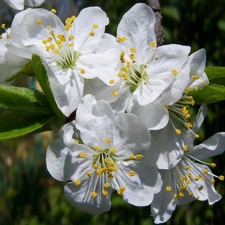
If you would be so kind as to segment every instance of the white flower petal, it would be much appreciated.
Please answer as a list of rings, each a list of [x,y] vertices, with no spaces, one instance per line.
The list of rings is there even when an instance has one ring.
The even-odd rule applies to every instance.
[[[166,171],[162,171],[161,169],[160,173],[162,177],[163,183],[163,185],[161,190],[159,193],[155,194],[154,198],[151,204],[151,211],[152,215],[154,218],[154,223],[159,224],[159,223],[163,223],[170,219],[176,207],[176,203],[173,195],[175,194],[171,191],[172,192],[167,192],[166,189],[166,185],[169,184],[169,180],[171,180],[171,174]]]
[[[149,104],[141,106],[142,105],[139,105],[137,101],[133,100],[133,104],[131,108],[128,109],[128,112],[132,113],[139,117],[145,124],[149,130],[158,130],[164,128],[167,124],[169,120],[169,116],[168,111],[159,101],[155,101]]]
[[[75,33],[76,50],[80,49],[82,45],[83,47],[84,42],[98,38],[102,37],[103,34],[105,30],[105,26],[109,23],[109,20],[105,12],[98,7],[89,7],[80,11],[79,15],[78,16],[73,24],[73,28]],[[93,37],[89,35],[93,28],[92,25],[94,24],[98,25],[98,28],[93,30],[96,33]],[[90,38],[87,40],[88,36]]]
[[[91,192],[90,188],[92,185],[90,181],[86,179],[84,184],[76,186],[74,183],[68,183],[64,188],[65,196],[69,202],[85,212],[89,213],[90,214],[100,214],[104,212],[109,211],[111,206],[110,200],[111,196],[111,190],[108,190],[108,195],[106,196],[101,195],[103,194],[98,194],[96,198],[91,197]]]
[[[225,150],[225,132],[221,132],[212,136],[202,143],[196,146],[195,145],[193,149],[190,149],[189,154],[194,157],[201,160],[207,158],[222,154]]]
[[[126,35],[127,39],[123,44],[128,47],[135,47],[137,51],[136,52],[136,57],[138,62],[144,61],[146,57],[150,57],[147,55],[150,54],[151,49],[149,46],[150,42],[155,42],[156,38],[154,29],[155,21],[155,17],[154,13],[150,7],[145,4],[141,3],[137,3],[126,13],[125,13],[120,22],[118,26],[117,33],[117,37],[122,37]]]
[[[9,6],[17,10],[23,10],[24,8],[24,0],[4,0]]]
[[[121,51],[119,46],[115,39],[100,39],[98,40],[94,40],[85,45],[81,52],[81,54],[79,58],[77,63],[77,67],[84,68],[86,72],[81,76],[88,79],[92,79],[97,77],[108,85],[110,85],[110,80],[112,80],[116,83],[119,79],[118,74],[119,70],[115,69],[118,68],[119,60],[118,55],[119,57],[120,51]]]
[[[151,137],[146,126],[141,122],[139,118],[132,114],[128,114],[120,113],[116,116],[115,121],[116,125],[118,129],[117,130],[114,137],[114,142],[113,142],[117,150],[117,154],[118,156],[123,155],[127,155],[140,153],[143,150],[148,150],[151,142]]]
[[[114,121],[114,116],[112,110],[110,106],[107,102],[103,101],[98,101],[97,103],[94,97],[90,95],[86,95],[83,99],[78,108],[76,114],[77,115],[76,122],[76,126],[78,130],[80,130],[81,134],[81,138],[85,144],[86,145],[91,147],[98,146],[101,148],[99,149],[104,149],[108,147],[107,142],[106,144],[105,138],[109,138],[113,141],[113,132],[115,128]]]
[[[69,150],[64,144],[62,139],[57,139],[50,143],[50,144],[48,147],[46,157],[47,168],[51,175],[56,179],[60,181],[65,181],[69,180],[72,175],[74,174],[75,170],[75,169],[71,164],[71,156],[68,154]],[[68,165],[66,168],[65,165]],[[69,162],[69,166],[68,164]]]
[[[28,6],[35,7],[39,6],[46,0],[24,0],[24,4]]]
[[[39,8],[41,9],[28,9],[22,12],[17,14],[14,19],[12,24],[11,31],[10,39],[14,42],[18,44],[23,44],[24,46],[28,46],[32,51],[33,53],[40,54],[40,53],[44,54],[48,54],[46,51],[45,46],[42,42],[43,40],[48,38],[50,36],[49,31],[46,27],[47,26],[51,25],[52,29],[54,30],[55,34],[64,33],[64,26],[60,19],[53,13],[47,10],[43,9]],[[41,20],[42,24],[41,25],[37,24],[37,20]]]
[[[171,124],[172,123],[168,123],[166,127],[160,130],[156,131],[151,131],[152,141],[149,151],[145,151],[144,153],[148,161],[159,169],[168,169],[172,168],[177,165],[177,164],[181,159],[183,155],[183,148],[184,144],[183,141],[182,136],[178,135],[175,131]]]
[[[84,80],[83,79],[76,70],[71,69],[54,71],[54,66],[52,69],[51,64],[50,64],[43,60],[43,63],[46,69],[49,81],[50,86],[55,100],[58,106],[58,107],[62,112],[62,113],[68,117],[72,112],[74,112],[81,100],[83,95],[83,85]]]
[[[124,162],[119,165],[119,169],[117,172],[117,180],[120,186],[124,186],[126,188],[122,196],[125,201],[133,205],[138,206],[146,206],[151,204],[154,194],[159,192],[161,188],[162,184],[161,177],[156,168],[150,166],[148,162],[144,160],[140,160],[138,161],[134,161]],[[129,175],[129,171],[134,171],[135,175],[131,176]],[[145,172],[148,171],[148,173]]]
[[[29,61],[28,59],[21,57],[8,50],[3,42],[3,39],[0,39],[0,50],[1,48],[0,55],[0,69],[1,73],[0,78],[0,83],[9,83],[5,81],[7,80],[7,79],[14,75],[22,69]]]
[[[206,170],[210,171],[206,174],[204,174],[205,180],[201,179],[200,179],[197,181],[191,180],[191,181],[187,188],[187,192],[185,192],[185,196],[180,198],[178,198],[178,204],[182,205],[184,204],[188,204],[196,199],[197,196],[199,201],[203,201],[208,200],[209,204],[211,205],[220,200],[221,199],[221,195],[217,193],[217,192],[214,187],[214,184],[211,183],[211,181],[213,178],[213,177],[210,170],[207,166],[197,163],[195,163],[196,167],[197,165],[199,169],[200,167],[202,171]],[[189,196],[188,193],[188,192],[192,192],[194,194],[195,198]],[[194,174],[192,171],[192,167],[189,172],[193,174]]]

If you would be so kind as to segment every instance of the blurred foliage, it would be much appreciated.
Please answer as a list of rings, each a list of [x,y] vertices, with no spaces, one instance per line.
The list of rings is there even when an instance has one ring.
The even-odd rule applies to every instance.
[[[151,216],[149,207],[140,208],[129,205],[116,195],[112,196],[112,208],[109,212],[96,216],[86,214],[69,204],[64,197],[63,192],[63,182],[59,182],[50,177],[45,165],[45,150],[52,137],[49,133],[35,135],[27,135],[21,138],[9,140],[0,143],[0,225],[78,225],[82,224],[89,225],[153,225],[153,220]],[[174,43],[188,45],[195,51],[201,48],[205,48],[207,53],[207,66],[225,66],[225,16],[224,12],[225,4],[225,0],[218,0],[213,2],[209,0],[161,0],[162,20],[162,24],[165,36],[165,44]],[[166,224],[169,225],[209,225],[224,224],[225,218],[225,183],[217,181],[215,185],[216,189],[223,197],[220,201],[211,206],[206,202],[202,202],[196,201],[190,204],[182,206],[178,206],[172,217]],[[69,0],[62,1],[56,0],[46,0],[43,6],[48,9],[57,8],[59,17],[64,18],[71,15],[71,11],[75,14],[84,7],[97,5],[107,12],[110,19],[110,24],[106,31],[116,35],[116,28],[123,14],[138,1],[130,0],[79,0],[75,1]],[[210,104],[207,117],[204,122],[204,126],[201,130],[201,141],[220,131],[225,131],[224,117],[225,113],[225,108],[224,101],[214,104]],[[9,8],[1,0],[0,15],[0,23],[6,22],[10,26],[13,17],[16,11]],[[212,159],[218,165],[212,171],[218,175],[222,174],[225,175],[225,153]]]

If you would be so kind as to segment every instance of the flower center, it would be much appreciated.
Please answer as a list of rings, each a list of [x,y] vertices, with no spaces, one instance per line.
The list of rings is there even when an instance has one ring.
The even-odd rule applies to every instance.
[[[121,78],[125,81],[131,92],[134,92],[142,82],[144,85],[147,84],[149,78],[146,71],[147,66],[142,64],[140,65],[139,66],[136,62],[135,55],[136,49],[133,47],[131,47],[128,51],[129,58],[127,59],[125,59],[125,52],[126,51],[122,50],[120,56],[120,61],[122,62],[123,66],[120,71],[118,75]]]
[[[84,169],[84,173],[77,179],[74,180],[74,183],[76,186],[81,185],[84,180],[89,179],[91,183],[91,197],[94,198],[100,194],[104,196],[108,195],[109,191],[112,187],[117,190],[118,195],[122,195],[126,189],[126,185],[125,187],[118,178],[119,173],[116,173],[119,169],[126,173],[132,177],[136,175],[136,172],[122,165],[120,162],[125,161],[135,160],[139,160],[143,158],[143,155],[141,154],[134,155],[132,154],[128,156],[118,156],[116,153],[116,148],[112,144],[110,138],[106,137],[104,141],[108,144],[109,148],[102,150],[97,146],[91,147],[94,151],[92,155],[89,155],[85,152],[80,153],[79,158],[86,160],[90,160],[91,165]],[[79,140],[75,139],[73,140],[77,143],[79,143]]]
[[[103,150],[97,150],[97,154],[93,156],[93,167],[95,170],[97,175],[103,174],[101,173],[107,174],[108,178],[112,179],[114,177],[111,173],[118,170],[118,167],[114,164],[117,162],[116,157],[117,157],[115,154],[116,150],[113,146],[112,148]],[[95,149],[99,148],[96,145]]]
[[[73,34],[73,29],[70,28],[74,25],[72,25],[76,18],[77,17],[73,16],[66,19],[64,28],[65,32],[63,33],[56,34],[51,25],[47,25],[45,28],[49,33],[49,37],[45,38],[47,39],[42,40],[42,42],[45,46],[46,51],[50,54],[54,61],[64,69],[72,68],[73,70],[76,66],[76,63],[81,53],[80,52],[82,48],[88,39],[90,37],[95,35],[95,34],[94,30],[98,28],[98,24],[93,24],[91,28],[90,27],[90,32],[79,48],[75,52],[74,47],[75,41],[75,37]],[[40,20],[35,21],[38,25],[42,25],[42,21]],[[80,69],[81,74],[85,73],[84,67]]]
[[[221,176],[218,176],[212,173],[207,166],[209,166],[213,169],[216,165],[213,163],[207,163],[197,159],[190,155],[186,153],[182,159],[179,163],[177,163],[179,164],[168,172],[173,173],[173,182],[172,180],[173,187],[169,186],[171,185],[166,186],[166,191],[168,192],[173,191],[174,193],[174,199],[179,199],[177,198],[184,197],[186,193],[187,194],[196,198],[196,199],[200,199],[201,197],[201,191],[206,187],[204,186],[208,183],[214,184],[215,182],[214,177],[217,178],[222,181],[224,180],[224,176],[220,175]]]
[[[177,134],[180,134],[182,132],[177,128],[176,128],[172,120],[174,119],[179,121],[180,124],[180,121],[182,125],[188,129],[192,129],[193,128],[193,124],[191,123],[191,119],[190,106],[194,106],[195,102],[192,96],[187,96],[189,95],[184,94],[181,99],[172,105],[166,105],[164,106],[168,109],[170,116],[170,121],[175,130]]]

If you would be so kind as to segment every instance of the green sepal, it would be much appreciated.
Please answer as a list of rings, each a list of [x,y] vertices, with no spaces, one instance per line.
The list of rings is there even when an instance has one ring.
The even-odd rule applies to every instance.
[[[10,112],[5,114],[0,114],[0,140],[2,140],[9,139],[17,137],[37,131],[46,126],[47,127],[55,118],[55,116],[27,116],[20,114]]]
[[[51,108],[47,100],[45,95],[39,91],[38,90],[21,87],[17,87],[9,85],[0,84],[0,109],[9,111],[13,111],[25,115],[33,116],[46,115],[53,115],[54,113]]]
[[[43,64],[42,63],[40,56],[33,54],[32,57],[32,65],[37,79],[43,91],[44,92],[49,103],[52,108],[52,109],[60,120],[64,121],[66,117],[65,116],[60,110],[57,105],[56,103],[52,92],[50,86],[46,70]]]
[[[17,79],[18,77],[23,75],[26,76],[34,76],[34,73],[33,68],[30,60],[28,63],[24,65],[22,69],[15,74],[6,79],[6,82],[10,82]]]

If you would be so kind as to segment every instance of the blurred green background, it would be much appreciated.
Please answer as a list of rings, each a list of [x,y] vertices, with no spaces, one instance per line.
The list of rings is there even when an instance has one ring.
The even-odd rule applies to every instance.
[[[72,206],[64,199],[63,190],[64,183],[54,180],[49,174],[45,165],[45,152],[48,144],[52,138],[51,133],[46,133],[35,135],[27,135],[21,138],[0,142],[0,225],[114,225],[153,225],[153,220],[151,216],[149,207],[140,208],[129,205],[122,201],[122,199],[116,195],[112,197],[112,209],[108,212],[98,216],[94,216],[86,214]],[[165,37],[165,44],[174,43],[188,45],[195,51],[201,48],[205,48],[207,53],[207,66],[225,66],[225,0],[219,0],[214,1],[206,0],[161,0],[162,21]],[[221,225],[225,223],[225,182],[217,181],[215,185],[217,190],[224,198],[210,207],[207,202],[202,202],[196,201],[188,205],[182,206],[178,206],[172,217],[166,224],[171,225]],[[84,7],[97,5],[107,12],[111,22],[106,31],[116,35],[116,28],[123,14],[138,1],[126,0],[79,0],[75,1],[69,0],[47,0],[42,6],[50,10],[53,8],[57,9],[59,17],[63,20],[73,14],[77,15],[80,10]],[[209,111],[200,135],[203,140],[220,131],[225,131],[225,125],[224,121],[225,111],[225,106],[223,101],[218,103],[209,105]],[[9,8],[2,0],[0,3],[0,23],[6,23],[9,28],[16,11]],[[222,174],[225,175],[225,153],[212,159],[218,165],[212,171],[218,175]]]

